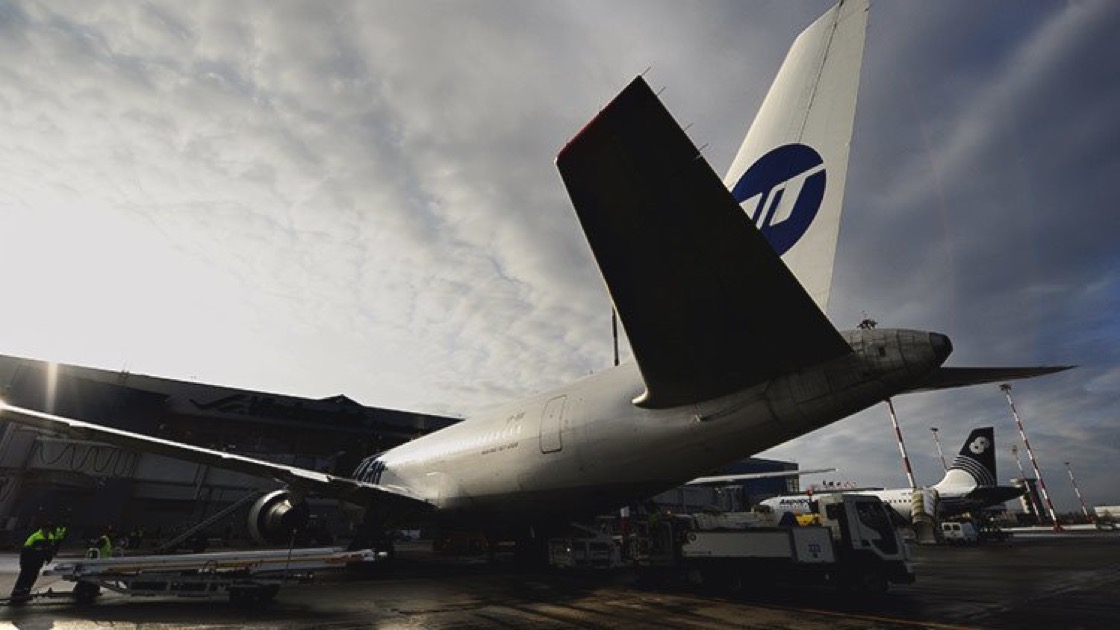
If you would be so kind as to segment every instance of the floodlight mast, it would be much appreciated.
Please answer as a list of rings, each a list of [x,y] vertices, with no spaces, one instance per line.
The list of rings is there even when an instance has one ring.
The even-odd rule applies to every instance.
[[[1066,468],[1072,485],[1079,502],[1085,518],[1091,521],[1093,520],[1088,510],[1085,502],[1077,484],[1071,467],[1069,461],[1064,462]]]
[[[936,447],[937,452],[944,471],[948,470],[945,458],[939,438],[938,427],[930,427]]]
[[[1043,478],[1027,437],[1021,420],[1014,405],[1011,393],[1011,384],[1005,383],[999,386],[1006,396],[1012,414],[1025,447],[1040,489],[1041,494],[1046,504],[1053,526],[1053,531],[1064,531],[1057,518]]]
[[[886,401],[892,426],[894,430],[899,448],[908,482],[910,488],[916,488],[917,486],[913,475],[911,466],[896,416],[892,401],[889,397]]]
[[[1041,509],[1035,499],[1035,495],[1026,476],[1022,464],[1017,445],[1013,443],[1009,446],[1020,473],[1020,478],[1022,479],[1027,491],[1026,495],[1029,507],[1036,519],[1041,525]]]

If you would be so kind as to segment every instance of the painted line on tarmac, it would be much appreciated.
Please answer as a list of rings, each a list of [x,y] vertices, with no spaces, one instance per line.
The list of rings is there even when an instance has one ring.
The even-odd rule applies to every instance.
[[[928,621],[915,620],[855,613],[849,613],[809,608],[778,606],[767,604],[759,607],[770,608],[791,612],[797,612],[808,613],[837,618],[855,620],[911,626],[921,628],[935,628],[945,630],[974,630],[975,626],[964,626]]]

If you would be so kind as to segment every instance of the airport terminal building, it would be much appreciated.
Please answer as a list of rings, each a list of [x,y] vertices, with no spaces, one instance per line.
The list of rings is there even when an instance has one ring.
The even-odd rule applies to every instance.
[[[364,457],[458,421],[452,418],[363,406],[343,396],[308,399],[17,358],[0,355],[0,397],[12,404],[194,445],[347,476]],[[100,443],[51,436],[0,421],[0,544],[23,538],[38,518],[67,519],[75,536],[92,536],[107,524],[124,532],[140,526],[149,534],[183,528],[251,494],[280,487],[274,481],[149,453],[135,452]],[[333,501],[312,502],[313,511],[331,519],[340,519]],[[243,529],[245,518],[232,518],[230,522]]]

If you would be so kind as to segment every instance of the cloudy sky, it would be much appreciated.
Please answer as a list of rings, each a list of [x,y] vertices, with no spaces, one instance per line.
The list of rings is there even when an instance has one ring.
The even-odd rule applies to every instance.
[[[0,2],[0,353],[311,397],[344,393],[366,404],[452,415],[557,386],[611,364],[609,301],[553,164],[558,149],[632,77],[642,71],[718,172],[724,173],[793,37],[828,7],[829,2],[373,2]],[[1110,1],[1020,2],[879,3],[872,6],[830,315],[838,327],[851,328],[866,314],[885,326],[942,330],[955,340],[950,365],[1078,364],[1073,372],[1015,384],[1014,397],[1059,510],[1077,509],[1063,463],[1069,460],[1090,503],[1120,503],[1115,481],[1120,432],[1120,214],[1114,187],[1120,179],[1120,85],[1114,69],[1120,54],[1120,5]],[[929,427],[939,426],[946,451],[955,452],[972,426],[995,425],[1003,479],[1016,473],[1008,448],[1017,439],[1006,401],[994,385],[895,400],[919,482],[940,477]],[[763,454],[841,469],[832,478],[892,486],[906,483],[883,405]]]

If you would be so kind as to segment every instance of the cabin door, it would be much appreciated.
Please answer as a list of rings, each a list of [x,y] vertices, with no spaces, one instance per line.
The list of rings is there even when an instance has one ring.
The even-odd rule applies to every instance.
[[[540,448],[542,453],[559,452],[562,448],[561,432],[563,416],[566,400],[566,396],[561,395],[549,400],[544,409],[541,420],[540,431]]]

